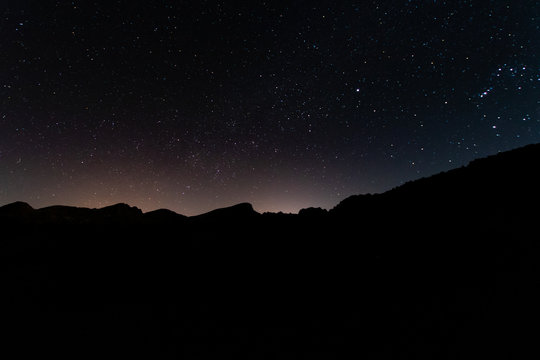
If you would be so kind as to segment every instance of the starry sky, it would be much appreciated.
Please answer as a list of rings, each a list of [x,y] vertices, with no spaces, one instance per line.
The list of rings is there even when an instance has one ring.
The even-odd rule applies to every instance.
[[[382,192],[411,180],[458,167],[474,159],[540,141],[540,6],[537,1],[469,0],[331,1],[177,1],[163,0],[55,1],[5,0],[0,11],[0,205],[21,199],[38,208],[54,204],[100,207],[123,201],[146,211],[164,207],[189,216],[241,202],[251,202],[257,211],[295,212],[309,206],[330,208],[351,194]]]

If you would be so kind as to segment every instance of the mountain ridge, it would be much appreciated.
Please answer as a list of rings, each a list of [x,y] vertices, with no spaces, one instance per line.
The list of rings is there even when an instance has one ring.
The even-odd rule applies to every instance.
[[[540,175],[535,171],[540,161],[540,146],[533,146],[403,185],[382,194],[370,194],[347,198],[330,211],[316,208],[304,209],[297,215],[273,213],[257,214],[251,205],[244,203],[191,218],[163,209],[145,213],[124,203],[103,209],[74,209],[58,206],[40,211],[69,217],[38,222],[32,215],[41,212],[22,202],[0,208],[0,221],[6,233],[0,242],[2,265],[2,326],[13,349],[33,351],[32,358],[65,349],[66,358],[81,357],[93,349],[92,358],[112,353],[133,358],[196,359],[216,358],[214,351],[229,343],[232,347],[231,355],[218,358],[254,358],[275,358],[278,353],[301,354],[299,358],[411,358],[420,359],[489,358],[526,358],[537,349],[537,339],[531,330],[540,322],[540,298],[537,229]],[[86,222],[87,214],[98,221]]]
[[[298,214],[303,217],[339,216],[365,213],[375,210],[391,198],[395,200],[405,201],[415,196],[428,202],[429,193],[436,193],[447,201],[452,197],[470,196],[479,200],[490,202],[490,195],[504,187],[514,186],[513,194],[522,195],[520,189],[529,188],[535,186],[534,162],[540,160],[540,144],[532,144],[522,147],[473,160],[464,166],[410,181],[381,193],[352,195],[341,201],[329,210],[314,208],[301,209]],[[27,219],[38,218],[42,221],[83,221],[95,217],[101,220],[127,219],[134,221],[145,219],[151,223],[172,223],[187,220],[196,223],[203,221],[215,221],[219,218],[231,220],[236,217],[247,218],[261,214],[254,210],[252,204],[246,202],[222,208],[215,209],[199,215],[186,216],[167,209],[160,209],[144,212],[137,208],[124,203],[120,203],[100,208],[90,208],[60,205],[54,205],[36,209],[21,200],[0,207],[0,218]],[[511,201],[511,196],[506,195],[504,201]],[[279,215],[274,213],[265,213],[264,215]]]

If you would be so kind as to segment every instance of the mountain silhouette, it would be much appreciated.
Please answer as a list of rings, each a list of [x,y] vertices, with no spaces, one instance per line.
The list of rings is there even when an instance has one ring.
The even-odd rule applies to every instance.
[[[328,211],[318,208],[303,209],[297,214],[257,213],[248,202],[190,217],[164,209],[146,212],[122,203],[99,209],[57,206],[35,209],[22,201],[0,207],[0,223],[4,234],[0,243],[2,296],[0,310],[3,351],[15,351],[24,358],[53,354],[57,358],[93,358],[106,354],[119,357],[176,359],[237,358],[360,358],[471,359],[491,357],[523,358],[537,352],[535,327],[540,320],[539,256],[540,243],[536,240],[540,176],[536,170],[540,161],[540,145],[532,145],[473,161],[466,166],[407,183],[383,193],[350,196]]]
[[[34,210],[30,205],[24,202],[18,201],[17,202],[11,203],[0,207],[0,218],[11,218],[9,219],[27,218],[33,214]]]
[[[228,207],[217,209],[211,211],[200,215],[194,216],[189,218],[191,224],[195,225],[202,224],[211,224],[249,221],[260,214],[255,211],[250,203],[242,203]]]
[[[385,212],[387,217],[390,203],[393,212],[406,211],[412,208],[423,213],[431,213],[430,209],[437,208],[445,212],[454,211],[463,213],[485,211],[489,213],[504,212],[508,209],[523,210],[523,201],[527,201],[533,206],[533,200],[539,197],[540,189],[537,185],[540,177],[535,166],[540,156],[540,144],[535,144],[473,161],[466,166],[417,180],[411,181],[381,194],[354,195],[342,201],[329,211],[319,208],[300,209],[299,215],[303,217],[352,217],[357,216],[371,218],[380,216]],[[166,209],[160,209],[143,214],[140,209],[121,203],[98,209],[92,209],[68,206],[52,206],[35,210],[29,204],[19,201],[0,207],[0,218],[23,219],[35,219],[41,222],[55,221],[78,222],[110,221],[114,219],[121,222],[146,220],[153,222],[170,224],[176,221],[182,222],[189,217],[191,223],[198,224],[205,222],[228,221],[235,219],[249,219],[260,214],[255,211],[250,203],[243,203],[195,216],[187,217]],[[458,203],[474,203],[476,207],[459,207]]]
[[[103,216],[108,217],[139,218],[142,214],[142,211],[136,207],[132,207],[126,204],[122,203],[117,204],[98,209],[98,213]]]
[[[182,215],[170,210],[166,209],[160,209],[148,212],[143,214],[143,220],[145,223],[157,225],[168,225],[179,224],[184,223],[187,218],[186,216]]]
[[[532,214],[530,210],[540,197],[540,176],[536,165],[540,159],[540,145],[536,144],[473,161],[463,167],[410,182],[381,194],[352,196],[342,201],[329,212],[336,217],[358,217],[366,219],[379,220],[383,218],[407,218],[411,216],[428,218],[433,221],[451,216],[463,219],[470,218],[485,221],[495,218],[512,218],[518,216],[528,216]]]
[[[17,202],[0,207],[0,219],[9,219],[16,222],[50,224],[83,224],[115,222],[120,223],[133,222],[137,222],[141,220],[143,215],[142,211],[136,207],[132,207],[126,204],[117,204],[98,209],[92,209],[79,207],[56,205],[42,208],[35,210],[29,204],[22,202]]]

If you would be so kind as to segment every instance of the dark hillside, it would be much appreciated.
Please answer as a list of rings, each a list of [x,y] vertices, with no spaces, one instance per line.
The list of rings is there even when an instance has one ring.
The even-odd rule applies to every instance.
[[[468,166],[414,181],[382,194],[353,196],[329,211],[311,208],[296,214],[257,214],[249,204],[243,204],[188,218],[165,209],[143,214],[139,209],[121,204],[99,210],[57,206],[36,210],[21,202],[0,207],[0,222],[5,233],[0,244],[1,276],[3,287],[1,322],[3,349],[14,351],[22,358],[51,355],[57,358],[93,358],[105,356],[129,358],[334,359],[342,358],[405,359],[521,358],[536,352],[536,324],[540,321],[539,248],[536,221],[538,217],[540,145],[534,145],[471,162]]]

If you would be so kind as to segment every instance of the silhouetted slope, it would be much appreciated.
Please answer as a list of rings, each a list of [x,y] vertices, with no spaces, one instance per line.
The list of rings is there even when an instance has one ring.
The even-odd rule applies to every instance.
[[[111,218],[117,217],[124,218],[139,218],[143,214],[141,210],[136,207],[133,207],[123,203],[119,203],[117,204],[98,209],[96,211],[99,215],[104,217]]]
[[[5,205],[0,208],[0,219],[4,218],[13,220],[20,219],[27,219],[33,215],[34,210],[28,203],[18,201],[10,204]]]
[[[67,206],[56,205],[42,208],[36,210],[36,220],[42,223],[73,223],[90,222],[94,219],[95,211],[92,209]]]
[[[113,222],[122,223],[139,221],[142,216],[142,211],[135,207],[131,207],[125,204],[117,204],[98,209],[92,209],[67,206],[53,206],[42,208],[37,210],[37,220],[43,223],[71,223],[75,224],[80,223],[84,223],[88,224],[95,223],[106,223]]]
[[[148,224],[159,225],[167,225],[182,224],[186,221],[187,217],[167,209],[160,209],[148,212],[143,214],[143,219],[144,223]]]
[[[327,215],[327,210],[325,210],[319,207],[319,208],[310,207],[310,208],[301,209],[298,214],[300,217],[319,218],[323,217]]]
[[[467,166],[407,183],[382,194],[368,195],[358,195],[347,198],[329,212],[335,216],[342,217],[360,216],[369,219],[379,219],[406,218],[412,216],[426,216],[430,218],[457,215],[461,218],[472,217],[482,221],[506,216],[527,215],[540,198],[540,172],[536,169],[540,163],[540,144],[535,144],[473,161]]]
[[[228,223],[234,222],[235,224],[252,220],[259,215],[253,208],[251,204],[247,203],[241,203],[236,205],[224,208],[217,209],[200,215],[190,217],[188,222],[194,226],[199,226],[203,224],[222,224],[224,225]]]
[[[26,203],[18,202],[6,205],[0,208],[0,221],[6,221],[10,219],[22,223],[57,224],[94,224],[117,223],[130,223],[139,222],[142,218],[143,213],[140,209],[124,204],[117,204],[98,209],[93,209],[78,207],[57,205],[41,208],[36,210]]]

